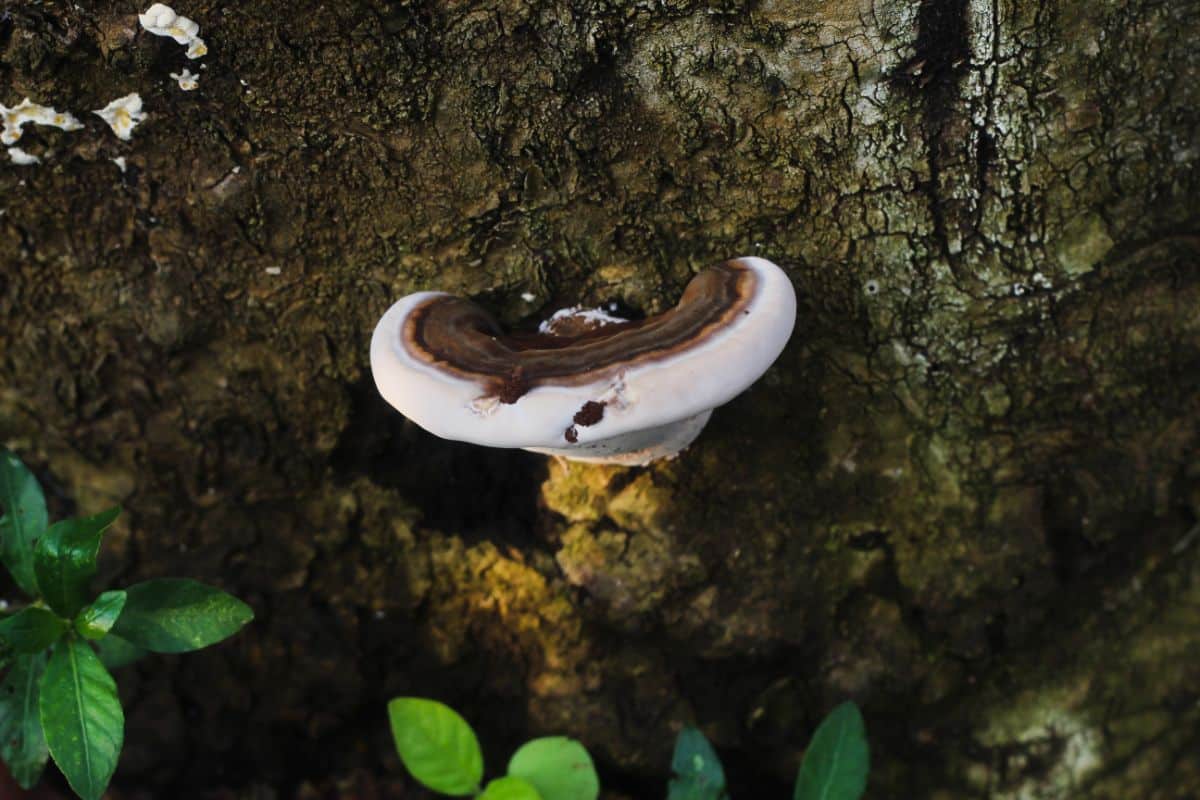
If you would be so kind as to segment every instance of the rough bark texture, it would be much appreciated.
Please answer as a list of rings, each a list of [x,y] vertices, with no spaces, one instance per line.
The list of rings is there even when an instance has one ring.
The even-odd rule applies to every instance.
[[[176,43],[139,32],[132,3],[15,3],[0,18],[0,102],[30,98],[86,116],[84,132],[29,131],[20,143],[44,164],[0,167],[0,436],[36,468],[61,512],[125,504],[102,577],[125,582],[170,573],[216,582],[251,602],[259,619],[233,642],[196,656],[148,660],[117,674],[128,709],[127,744],[115,785],[122,796],[192,796],[217,786],[246,798],[376,790],[415,797],[390,749],[383,703],[396,694],[438,696],[478,723],[494,770],[523,736],[551,731],[578,735],[596,755],[613,796],[662,797],[673,732],[696,722],[722,750],[736,797],[785,797],[805,740],[823,713],[847,696],[863,705],[875,757],[869,797],[1180,798],[1200,795],[1200,270],[1200,5],[1193,0],[783,0],[187,2],[211,50],[198,71]],[[670,305],[697,268],[741,253],[769,256],[790,271],[803,307],[793,343],[763,382],[722,410],[683,458],[646,469],[587,467],[439,441],[404,421],[376,397],[367,368],[368,334],[387,304],[408,291],[436,288],[471,296],[516,325],[561,305],[618,299],[650,313]],[[137,90],[151,115],[124,144],[88,111]],[[201,73],[199,92],[183,93],[167,75],[186,65]]]

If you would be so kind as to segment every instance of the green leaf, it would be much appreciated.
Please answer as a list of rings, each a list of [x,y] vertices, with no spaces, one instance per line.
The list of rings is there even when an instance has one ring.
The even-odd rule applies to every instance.
[[[127,599],[123,610],[112,628],[112,632],[138,646],[157,653],[180,653],[207,647],[233,635],[253,618],[253,610],[240,600],[214,587],[188,579],[155,579],[131,586],[126,591]]]
[[[50,647],[62,634],[67,628],[67,623],[52,612],[39,607],[28,607],[0,621],[0,639],[18,653],[37,653]]]
[[[400,697],[389,702],[388,711],[391,728],[398,754],[405,766],[417,781],[432,790],[452,796],[465,796],[477,792],[483,773],[483,757],[477,738],[469,724],[453,709],[437,701],[412,697]]]
[[[477,800],[545,800],[529,782],[519,777],[507,776],[489,781],[482,794],[478,795]]]
[[[722,800],[727,797],[725,790],[725,777],[720,760],[708,741],[698,729],[688,727],[681,730],[677,738],[671,765],[675,778],[670,781],[668,800]]]
[[[128,594],[122,590],[105,591],[88,606],[83,609],[75,619],[74,626],[78,633],[89,640],[98,640],[106,636],[113,626],[123,610]]]
[[[35,542],[47,529],[48,516],[42,489],[32,474],[12,452],[0,447],[0,507],[5,513],[0,519],[0,558],[22,590],[31,597],[40,596],[33,562]]]
[[[523,778],[533,785],[544,800],[595,800],[599,794],[599,781],[592,761],[586,749],[578,741],[563,737],[545,737],[532,740],[521,746],[513,755],[508,766],[508,775]]]
[[[0,687],[0,754],[17,783],[24,789],[30,789],[39,781],[49,755],[39,715],[39,685],[47,660],[46,653],[17,656]]]
[[[96,571],[96,559],[102,534],[121,512],[118,506],[90,517],[63,520],[52,525],[37,543],[34,554],[34,565],[38,584],[47,603],[54,611],[66,618],[73,618],[86,603],[88,583]]]
[[[41,681],[40,698],[40,716],[50,754],[74,791],[84,800],[98,800],[107,786],[116,767],[123,741],[124,718],[114,681],[87,643],[74,639],[64,639],[54,650]]]
[[[846,701],[834,709],[818,727],[804,755],[795,786],[794,800],[858,800],[865,790],[869,766],[869,751],[863,718],[856,705]]]
[[[130,664],[147,655],[149,651],[137,646],[114,634],[111,633],[95,643],[101,661],[110,671]]]

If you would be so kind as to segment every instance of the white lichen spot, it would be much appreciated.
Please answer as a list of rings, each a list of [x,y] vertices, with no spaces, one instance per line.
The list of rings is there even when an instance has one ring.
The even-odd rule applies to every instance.
[[[9,147],[7,151],[12,163],[18,165],[33,165],[41,162],[40,157],[29,153],[18,147]]]
[[[1031,281],[1034,287],[1041,289],[1052,289],[1052,284],[1046,276],[1039,271],[1032,276]]]
[[[125,157],[121,156],[122,157],[116,157],[111,159],[114,164],[119,168],[122,173],[126,173],[127,165]]]
[[[105,121],[119,138],[126,141],[130,140],[133,129],[146,118],[146,114],[142,110],[142,101],[138,93],[133,93],[112,101],[102,109],[92,111]]]
[[[1029,697],[1002,710],[982,736],[984,744],[1010,754],[1005,761],[1006,772],[1013,777],[1004,791],[991,794],[997,800],[1028,800],[1048,796],[1062,797],[1077,796],[1087,779],[1102,763],[1102,737],[1099,731],[1071,708],[1058,703],[1070,702],[1069,690],[1051,690],[1043,697]]]
[[[29,98],[25,99],[15,107],[9,108],[0,103],[0,114],[3,118],[3,130],[0,134],[0,143],[7,145],[15,144],[21,137],[23,126],[27,123],[56,127],[66,131],[78,130],[84,126],[70,113],[60,112],[53,108],[31,102]]]
[[[180,89],[184,91],[192,91],[198,89],[198,75],[191,73],[189,69],[185,68],[181,73],[170,73],[170,77],[176,81]]]
[[[169,37],[178,43],[187,46],[186,56],[192,60],[207,54],[207,48],[203,40],[198,36],[199,26],[195,21],[179,15],[170,7],[157,2],[139,16],[139,22],[144,29],[155,35]]]
[[[1075,217],[1066,225],[1058,238],[1056,253],[1059,264],[1071,278],[1076,278],[1095,269],[1113,248],[1115,242],[1108,232],[1108,226],[1103,217],[1095,214],[1083,214]]]

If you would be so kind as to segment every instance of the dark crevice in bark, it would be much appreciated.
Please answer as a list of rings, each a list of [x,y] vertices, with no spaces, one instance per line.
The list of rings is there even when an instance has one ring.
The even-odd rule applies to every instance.
[[[923,98],[927,130],[939,134],[959,103],[959,90],[962,79],[968,71],[971,55],[967,14],[968,0],[923,0],[918,16],[918,32],[914,55],[903,70],[919,78],[918,83]]]
[[[899,84],[915,94],[922,111],[922,129],[930,178],[921,187],[927,196],[936,240],[943,256],[953,267],[955,259],[950,247],[946,210],[941,187],[944,170],[958,144],[949,139],[949,128],[962,112],[961,84],[970,68],[971,51],[969,41],[968,0],[923,0],[918,15],[918,30],[914,55],[897,70],[896,78]]]

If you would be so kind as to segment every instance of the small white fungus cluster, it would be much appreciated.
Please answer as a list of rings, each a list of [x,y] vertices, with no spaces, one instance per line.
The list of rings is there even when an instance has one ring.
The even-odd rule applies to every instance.
[[[3,121],[3,128],[0,134],[0,142],[7,146],[10,160],[14,165],[30,165],[41,163],[39,157],[14,146],[22,136],[24,124],[30,123],[60,128],[65,131],[73,131],[83,128],[82,124],[71,114],[32,102],[29,98],[25,98],[22,102],[10,109],[0,103],[0,115]]]
[[[198,88],[199,84],[198,82],[199,76],[195,74],[191,73],[189,69],[184,68],[181,73],[170,73],[170,77],[177,81],[180,89],[184,91],[192,91]]]
[[[139,16],[139,21],[143,29],[155,35],[169,37],[178,43],[187,46],[186,56],[190,59],[197,59],[205,55],[208,51],[203,39],[198,36],[199,24],[187,17],[178,15],[171,7],[160,3],[156,3]],[[193,91],[199,88],[199,75],[185,68],[181,73],[170,73],[170,77],[176,81],[182,91]]]
[[[165,4],[155,3],[145,12],[139,15],[139,22],[144,29],[155,35],[169,37],[178,43],[187,46],[186,56],[194,60],[207,54],[207,48],[202,38],[198,36],[199,24],[186,17],[178,15],[174,10]]]
[[[125,141],[130,140],[132,132],[135,126],[145,119],[146,115],[142,108],[142,100],[137,92],[122,97],[114,100],[103,108],[92,111],[104,120],[118,137]]]
[[[41,163],[40,157],[26,152],[21,147],[12,146],[7,149],[8,154],[13,164],[20,165],[31,165]]]
[[[60,128],[65,131],[82,130],[83,124],[71,114],[32,102],[26,97],[21,103],[11,108],[0,103],[0,120],[3,124],[0,141],[6,147],[11,163],[18,165],[40,164],[41,158],[13,145],[22,137],[23,126],[29,123]],[[145,13],[139,14],[139,22],[144,29],[155,35],[166,36],[187,47],[186,56],[191,59],[198,59],[207,53],[207,47],[199,34],[199,25],[194,21],[178,14],[168,6],[156,2]],[[101,117],[121,140],[129,141],[135,127],[146,118],[140,94],[134,92],[114,100],[101,109],[92,112]],[[183,91],[191,91],[198,88],[199,76],[186,69],[170,75]],[[124,158],[112,159],[124,173],[125,167]]]
[[[72,131],[84,127],[71,113],[60,112],[53,108],[34,103],[27,97],[21,103],[10,109],[0,103],[0,113],[3,117],[3,130],[0,134],[0,141],[5,145],[13,145],[21,138],[23,126],[28,123],[56,127],[66,131]]]

